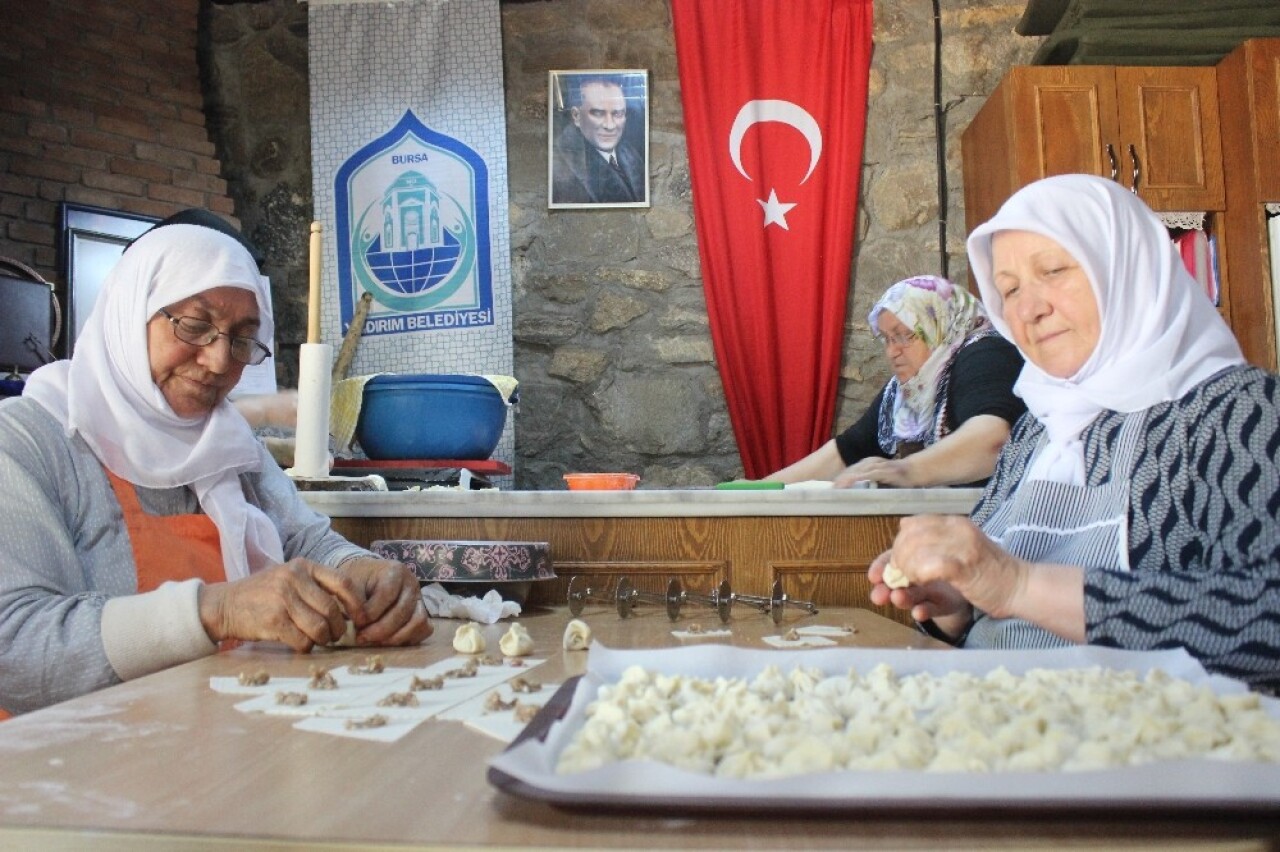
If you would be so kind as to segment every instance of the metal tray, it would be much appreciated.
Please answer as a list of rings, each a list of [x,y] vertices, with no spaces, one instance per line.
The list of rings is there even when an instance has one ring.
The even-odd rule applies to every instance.
[[[534,739],[544,743],[553,725],[568,714],[583,676],[567,679],[532,721],[487,770],[488,783],[510,795],[574,811],[644,813],[671,816],[689,815],[848,816],[979,818],[1004,815],[1081,814],[1104,818],[1142,815],[1280,814],[1280,789],[1269,784],[1280,776],[1280,767],[1203,760],[1153,764],[1125,769],[1126,787],[1118,792],[1113,784],[1096,783],[1108,772],[1016,773],[1040,776],[1029,782],[1043,786],[1047,791],[1026,794],[1012,772],[1000,794],[983,793],[976,782],[992,777],[957,773],[900,772],[891,792],[884,792],[873,782],[851,792],[791,795],[777,779],[752,782],[759,791],[744,795],[741,787],[726,796],[707,790],[715,784],[691,782],[689,790],[674,782],[666,787],[670,793],[645,793],[595,784],[568,791],[511,774],[498,765],[507,753]],[[1268,785],[1259,794],[1258,782]]]

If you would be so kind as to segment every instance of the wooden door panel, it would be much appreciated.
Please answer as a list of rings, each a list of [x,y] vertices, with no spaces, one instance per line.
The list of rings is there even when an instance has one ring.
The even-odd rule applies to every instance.
[[[1015,82],[1012,107],[1009,113],[1014,122],[1015,156],[1018,161],[1018,182],[1020,186],[1050,175],[1069,173],[1085,173],[1110,176],[1111,168],[1106,146],[1117,147],[1119,134],[1115,98],[1114,70],[1109,67],[1065,67],[1023,66],[1011,69]]]
[[[1110,159],[1106,154],[1102,117],[1099,113],[1099,93],[1096,89],[1084,87],[1040,87],[1037,92],[1035,120],[1040,132],[1039,147],[1037,154],[1037,178],[1070,173],[1084,173],[1108,176],[1110,172]]]
[[[1256,44],[1254,77],[1255,81],[1254,100],[1259,191],[1262,201],[1280,202],[1280,39],[1265,39]]]
[[[1122,67],[1116,69],[1117,100],[1124,159],[1121,182],[1132,188],[1136,171],[1138,194],[1156,210],[1214,211],[1225,209],[1225,195],[1221,165],[1222,155],[1218,116],[1216,71],[1211,67]]]
[[[819,564],[852,566],[848,584],[865,583],[866,566],[894,540],[899,518],[892,516],[772,516],[768,517],[480,518],[332,518],[333,528],[362,547],[377,539],[516,541],[548,541],[557,580],[534,583],[528,599],[532,605],[563,601],[568,579],[575,575],[596,576],[613,586],[619,576],[627,575],[639,588],[663,589],[668,578],[678,576],[687,589],[708,592],[721,580],[729,580],[735,593],[767,596],[778,572],[773,565],[801,566]],[[845,586],[839,592],[841,601],[867,598]],[[838,585],[840,579],[832,575],[826,579]],[[788,585],[786,593],[798,598]]]

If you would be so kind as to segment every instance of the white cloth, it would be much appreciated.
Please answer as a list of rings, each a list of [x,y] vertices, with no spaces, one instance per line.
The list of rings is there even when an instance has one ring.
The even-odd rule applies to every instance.
[[[1062,380],[1046,374],[1028,358],[1014,389],[1048,431],[1049,443],[1031,465],[1027,477],[1080,485],[1086,480],[1080,433],[1105,409],[1129,414],[1183,396],[1198,384],[1227,367],[1245,363],[1239,347],[1228,326],[1185,268],[1161,221],[1138,197],[1112,181],[1090,175],[1062,175],[1039,180],[1014,193],[992,219],[976,228],[967,240],[970,263],[989,316],[1002,335],[1014,342],[993,279],[991,245],[993,234],[1006,230],[1029,231],[1054,240],[1078,261],[1092,284],[1101,323],[1100,337],[1094,351],[1075,375]]]
[[[227,579],[241,579],[253,571],[282,561],[283,549],[277,529],[262,511],[245,500],[238,474],[262,470],[257,441],[243,417],[225,399],[209,415],[186,419],[175,414],[152,379],[146,326],[159,310],[201,292],[224,285],[254,292],[260,315],[259,339],[272,340],[274,335],[267,279],[261,276],[251,255],[234,238],[208,227],[173,224],[147,232],[129,247],[108,275],[69,361],[57,361],[34,372],[23,391],[60,421],[69,435],[80,434],[106,468],[131,483],[152,488],[190,486],[219,531]]]
[[[522,607],[519,603],[504,600],[496,589],[491,589],[481,598],[470,596],[465,597],[451,594],[439,583],[432,583],[422,587],[421,594],[424,605],[431,616],[441,618],[465,619],[484,624],[492,624],[503,618],[520,615]]]

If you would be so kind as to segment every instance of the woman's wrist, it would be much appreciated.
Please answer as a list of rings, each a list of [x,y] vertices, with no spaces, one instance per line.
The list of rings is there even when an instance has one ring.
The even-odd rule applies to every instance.
[[[1084,618],[1084,569],[1077,566],[1046,563],[1031,563],[1026,566],[1017,590],[1010,600],[1009,612],[1004,617],[1016,617],[1032,623],[1073,642],[1084,642],[1086,632]]]
[[[216,643],[226,638],[222,617],[222,606],[226,583],[208,584],[202,583],[199,587],[197,593],[197,608],[201,624],[210,640]]]

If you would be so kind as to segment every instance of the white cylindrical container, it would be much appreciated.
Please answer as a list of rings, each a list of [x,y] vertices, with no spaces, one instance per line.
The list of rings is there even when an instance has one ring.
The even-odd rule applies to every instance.
[[[329,476],[329,441],[332,347],[323,343],[306,343],[301,345],[294,466],[288,472],[292,477],[321,478]]]

